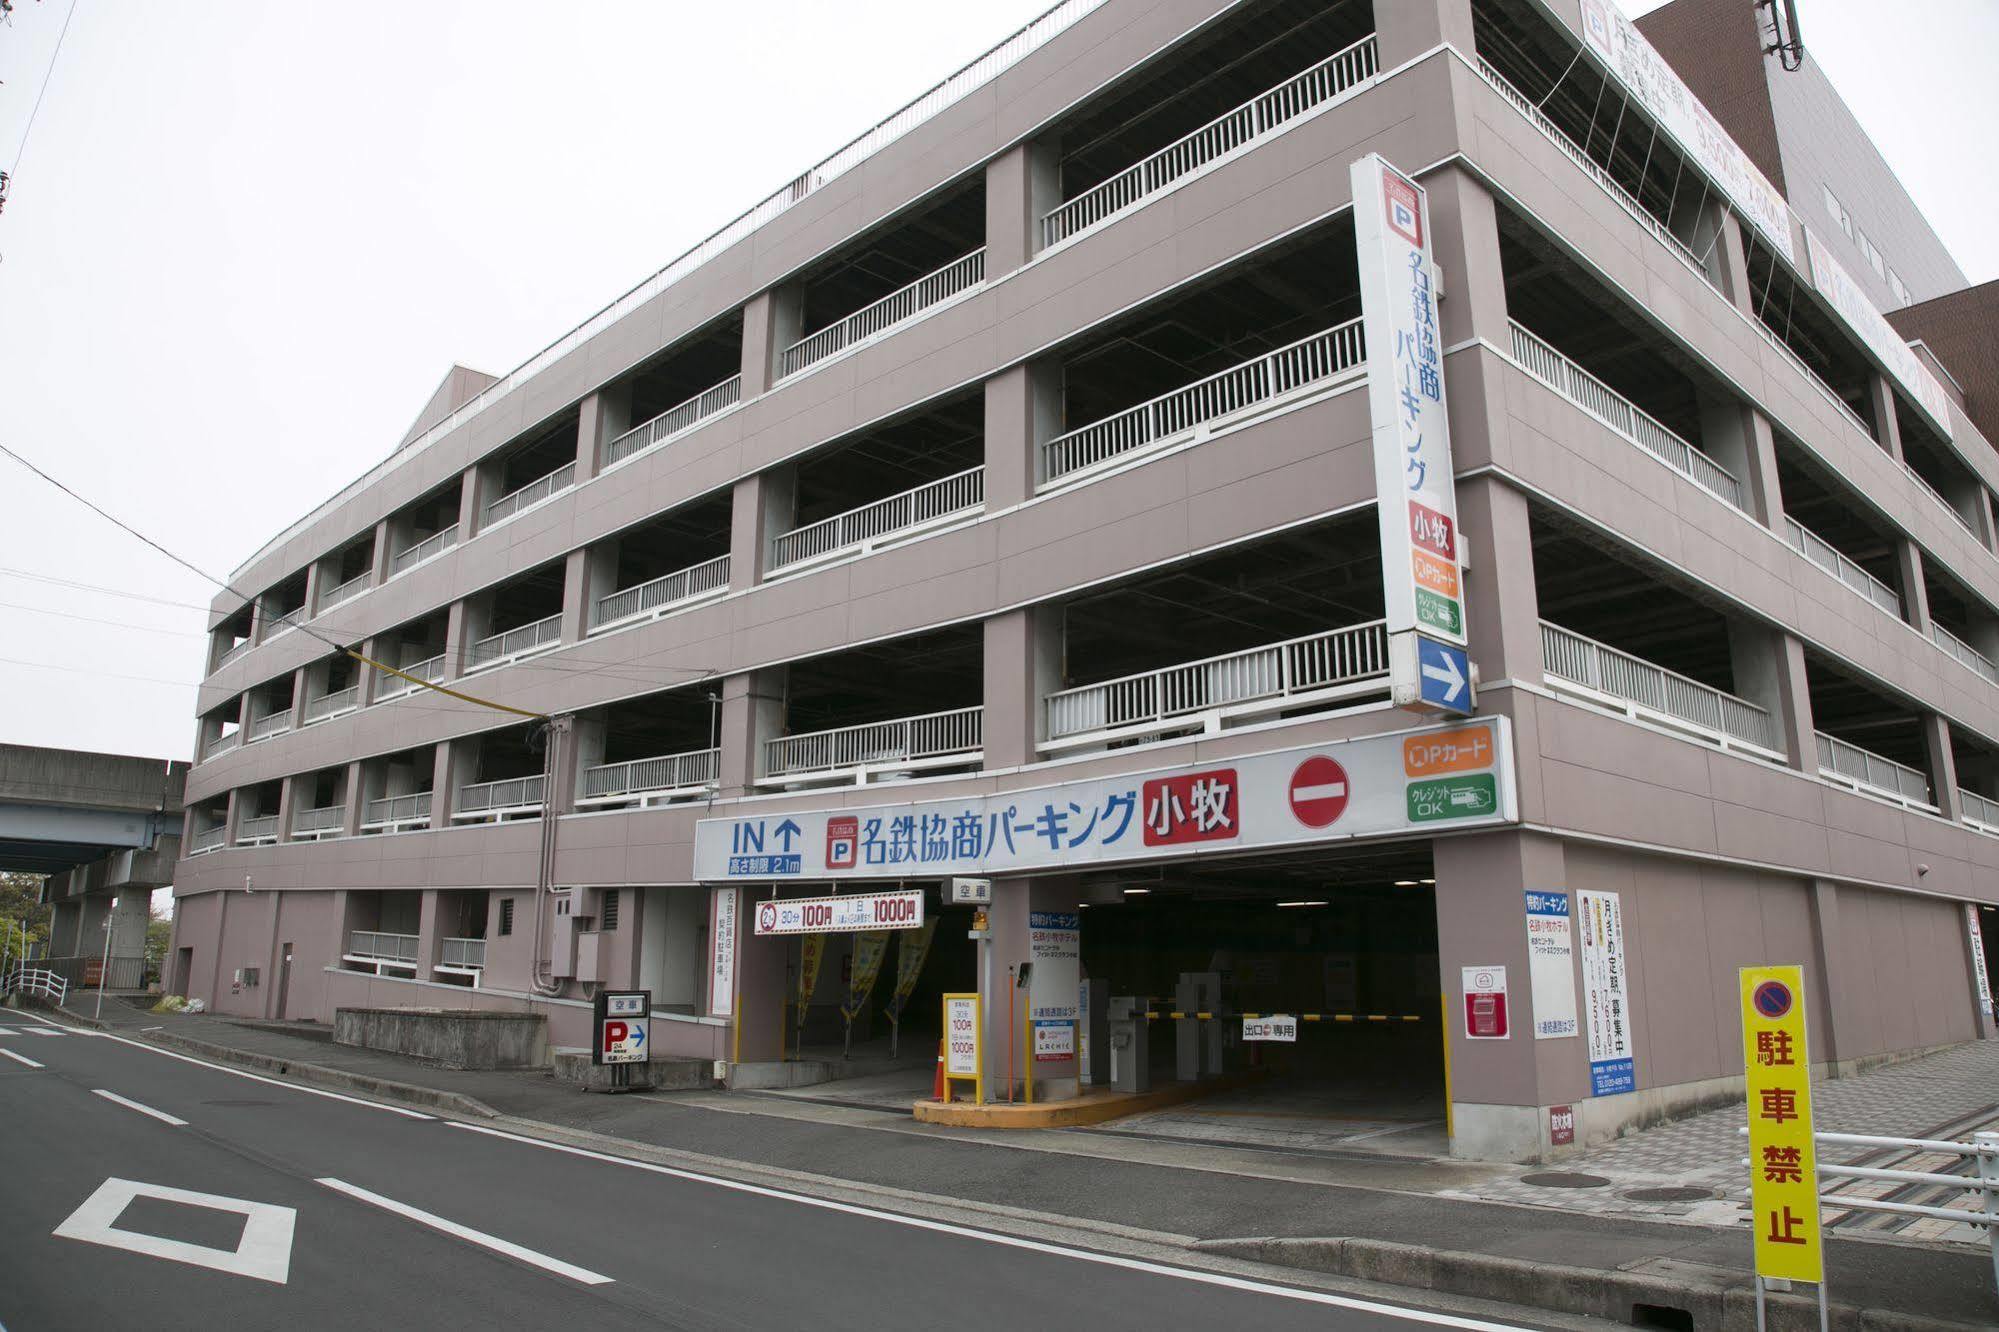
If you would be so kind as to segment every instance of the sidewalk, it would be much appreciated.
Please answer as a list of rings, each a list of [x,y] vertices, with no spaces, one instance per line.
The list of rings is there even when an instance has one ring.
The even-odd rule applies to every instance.
[[[1708,1188],[1726,1190],[1740,1110],[1723,1110],[1641,1134],[1588,1155],[1577,1169],[1606,1179],[1597,1189],[1544,1189],[1522,1182],[1534,1169],[1412,1157],[1215,1146],[1072,1129],[998,1133],[916,1124],[905,1111],[760,1093],[585,1094],[546,1075],[455,1071],[326,1042],[323,1028],[246,1025],[216,1016],[155,1015],[125,1004],[105,1004],[105,1026],[126,1037],[203,1045],[316,1081],[351,1077],[350,1089],[399,1083],[444,1112],[482,1118],[487,1110],[518,1131],[602,1136],[601,1149],[690,1154],[717,1165],[778,1172],[1002,1210],[1025,1209],[1107,1228],[1128,1228],[1178,1237],[1189,1253],[1277,1262],[1344,1275],[1631,1321],[1635,1303],[1688,1310],[1698,1328],[1751,1326],[1748,1235],[1725,1197],[1666,1219],[1621,1196],[1630,1181],[1685,1183],[1689,1166],[1713,1172]],[[1982,1244],[1917,1244],[1832,1232],[1826,1246],[1836,1329],[1999,1325],[1989,1257]],[[1821,1115],[1845,1128],[1906,1133],[1976,1112],[1974,1086],[1999,1090],[1999,1044],[1987,1043],[1821,1087]],[[1808,1299],[1779,1295],[1772,1328],[1817,1326]],[[1932,1111],[1930,1123],[1910,1122],[1911,1099]]]

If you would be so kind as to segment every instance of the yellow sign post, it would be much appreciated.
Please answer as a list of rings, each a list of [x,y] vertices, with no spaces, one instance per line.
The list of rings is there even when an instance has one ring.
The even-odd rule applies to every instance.
[[[1742,968],[1739,973],[1746,1076],[1753,1236],[1759,1320],[1762,1326],[1763,1282],[1771,1278],[1817,1283],[1823,1305],[1823,1263],[1802,967],[1793,965]]]
[[[946,1048],[943,1081],[943,1099],[947,1104],[951,1098],[951,1084],[955,1081],[973,1082],[975,1104],[984,1104],[981,1014],[980,996],[975,993],[950,993],[942,996]]]

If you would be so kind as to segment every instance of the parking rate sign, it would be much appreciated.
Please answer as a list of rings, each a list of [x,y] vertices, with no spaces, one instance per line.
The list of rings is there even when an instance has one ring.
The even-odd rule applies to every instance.
[[[1760,1276],[1820,1283],[1823,1279],[1819,1202],[1816,1172],[1802,967],[1793,965],[1742,968],[1740,978],[1749,1128],[1752,1218],[1755,1268]]]

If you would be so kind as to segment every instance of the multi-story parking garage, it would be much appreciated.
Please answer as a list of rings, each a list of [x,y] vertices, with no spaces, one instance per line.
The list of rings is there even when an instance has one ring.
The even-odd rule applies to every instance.
[[[1734,969],[1767,961],[1805,964],[1817,1060],[1831,1071],[1992,1034],[1978,919],[1999,901],[1999,463],[1977,373],[1893,332],[1876,308],[1946,297],[1964,280],[1811,63],[1793,75],[1764,57],[1751,0],[1680,0],[1646,22],[1666,47],[1730,53],[1684,77],[1764,80],[1754,124],[1717,124],[1604,0],[1068,0],[499,380],[457,369],[395,452],[265,546],[215,604],[178,895],[173,984],[224,1012],[327,1017],[342,1004],[535,1006],[575,1045],[600,986],[650,989],[656,1050],[751,1068],[841,1036],[840,1001],[882,965],[855,1021],[937,1038],[939,995],[980,987],[970,910],[940,899],[950,876],[991,877],[988,1080],[1021,1015],[1000,992],[1008,968],[1075,948],[1093,993],[1177,1002],[1184,976],[1211,1011],[1305,1016],[1297,1043],[1263,1060],[1284,1078],[1394,1086],[1444,1118],[1457,1153],[1523,1159],[1551,1154],[1551,1109],[1573,1107],[1580,1142],[1740,1089]],[[1421,184],[1438,291],[1465,619],[1480,686],[1472,719],[1442,724],[1393,706],[1394,571],[1377,517],[1368,330],[1352,164],[1373,152]],[[762,906],[861,887],[919,892],[928,928],[898,931],[886,962],[867,934],[761,933]],[[1034,1064],[1045,1095],[1081,1072],[1058,1032]]]

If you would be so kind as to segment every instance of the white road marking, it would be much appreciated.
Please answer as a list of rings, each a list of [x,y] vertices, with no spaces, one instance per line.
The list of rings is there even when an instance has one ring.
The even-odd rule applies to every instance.
[[[296,1211],[287,1207],[113,1178],[109,1178],[78,1209],[52,1232],[56,1236],[125,1250],[278,1284],[287,1284]],[[133,1200],[142,1197],[241,1214],[245,1219],[241,1240],[233,1251],[119,1229],[114,1223]]]
[[[93,1094],[173,1126],[186,1126],[187,1121],[147,1106],[105,1089],[93,1089]]]
[[[18,1033],[8,1028],[0,1028],[0,1037],[12,1037]]]
[[[65,1034],[61,1030],[39,1027],[23,1029],[25,1034],[46,1037],[57,1037]]]
[[[796,1193],[526,1137],[479,1125],[446,1121],[452,1127],[532,1146],[753,1195],[1049,1255],[1204,1284],[1366,1312],[1469,1332],[1526,1332],[1515,1326],[1286,1286],[1054,1244]]]
[[[316,1182],[330,1189],[444,1233],[587,1285],[611,1284],[612,1278],[563,1261],[371,1192],[334,1178],[320,1178]]]
[[[200,1066],[241,1078],[304,1093],[373,1109],[416,1120],[434,1120],[435,1116],[396,1106],[273,1078],[176,1052],[106,1032],[93,1032],[50,1022],[59,1033],[96,1036],[164,1057]],[[26,1015],[43,1022],[50,1021],[37,1015]]]
[[[0,1048],[0,1056],[4,1056],[21,1064],[33,1069],[44,1069],[44,1065],[23,1055],[16,1053],[10,1049]]]

